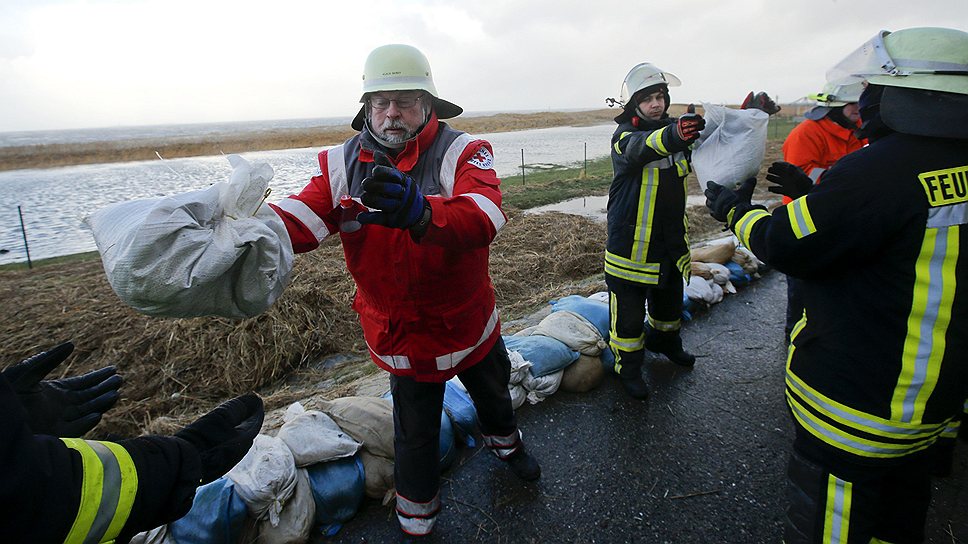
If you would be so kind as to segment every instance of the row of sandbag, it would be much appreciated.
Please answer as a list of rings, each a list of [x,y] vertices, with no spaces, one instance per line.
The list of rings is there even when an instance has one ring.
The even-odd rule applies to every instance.
[[[142,544],[229,544],[255,542],[266,544],[305,543],[313,532],[332,536],[357,512],[365,497],[381,499],[386,505],[393,496],[393,430],[392,399],[385,397],[343,397],[331,401],[311,399],[308,410],[297,402],[290,406],[283,418],[284,423],[275,436],[259,434],[245,457],[223,477],[198,489],[191,510],[181,519],[135,537],[132,542]],[[440,438],[440,465],[443,472],[456,460],[458,445],[473,446],[477,419],[472,400],[458,380],[452,380],[446,383]]]
[[[608,293],[602,292],[586,297],[571,295],[551,302],[551,313],[534,326],[503,338],[512,361],[512,375],[509,387],[515,410],[526,401],[535,404],[560,389],[573,392],[586,392],[600,383],[605,370],[610,370],[614,365],[614,357],[608,345],[610,327]],[[689,320],[694,311],[721,301],[725,293],[736,293],[735,286],[746,285],[757,277],[761,264],[749,250],[736,244],[735,238],[729,238],[692,250],[692,274],[684,289],[683,319]]]

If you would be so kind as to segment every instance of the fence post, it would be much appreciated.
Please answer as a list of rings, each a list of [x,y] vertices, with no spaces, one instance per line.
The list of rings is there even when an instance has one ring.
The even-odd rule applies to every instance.
[[[522,147],[521,152],[521,162],[522,182],[522,186],[526,186],[525,179],[525,165],[524,150]]]
[[[22,206],[18,205],[18,214],[20,221],[21,228],[25,249],[26,251],[28,268],[32,270],[32,264],[29,251],[29,247],[25,228],[22,213],[21,207]]]
[[[587,177],[587,142],[584,142],[584,155],[583,166],[582,179],[588,178]]]

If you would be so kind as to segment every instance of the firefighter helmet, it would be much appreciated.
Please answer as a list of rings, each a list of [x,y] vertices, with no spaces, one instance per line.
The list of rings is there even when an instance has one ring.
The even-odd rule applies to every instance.
[[[369,93],[383,91],[420,90],[424,91],[432,96],[434,109],[440,119],[452,118],[462,113],[462,108],[450,102],[439,98],[429,62],[424,54],[413,46],[401,44],[389,44],[374,49],[368,56],[364,64],[361,103],[365,103]],[[362,130],[365,117],[365,105],[352,122],[353,129]]]
[[[635,94],[639,91],[656,85],[677,86],[681,85],[679,78],[672,74],[664,71],[652,64],[647,62],[643,62],[635,66],[629,71],[624,80],[621,87],[619,100],[623,107],[627,107]]]

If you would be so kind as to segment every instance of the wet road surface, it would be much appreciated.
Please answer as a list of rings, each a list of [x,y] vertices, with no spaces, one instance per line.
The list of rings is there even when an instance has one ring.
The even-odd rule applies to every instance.
[[[659,357],[647,362],[646,377],[653,393],[646,402],[627,398],[617,380],[609,375],[598,389],[582,394],[559,392],[537,405],[524,404],[517,413],[527,446],[541,460],[543,475],[536,483],[521,483],[494,455],[480,449],[463,452],[462,458],[444,475],[441,491],[443,507],[430,542],[451,543],[756,543],[781,542],[785,503],[785,467],[794,431],[783,400],[785,277],[773,271],[684,325],[684,345],[699,357],[693,370],[684,370]],[[927,531],[929,543],[968,543],[968,442],[958,443],[954,474],[935,483]],[[391,507],[369,499],[335,537],[314,537],[312,543],[378,543],[403,541]]]

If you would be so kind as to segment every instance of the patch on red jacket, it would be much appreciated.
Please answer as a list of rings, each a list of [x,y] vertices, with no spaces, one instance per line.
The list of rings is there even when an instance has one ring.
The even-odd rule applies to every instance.
[[[468,162],[482,170],[493,169],[493,157],[491,153],[487,148],[482,146]]]

